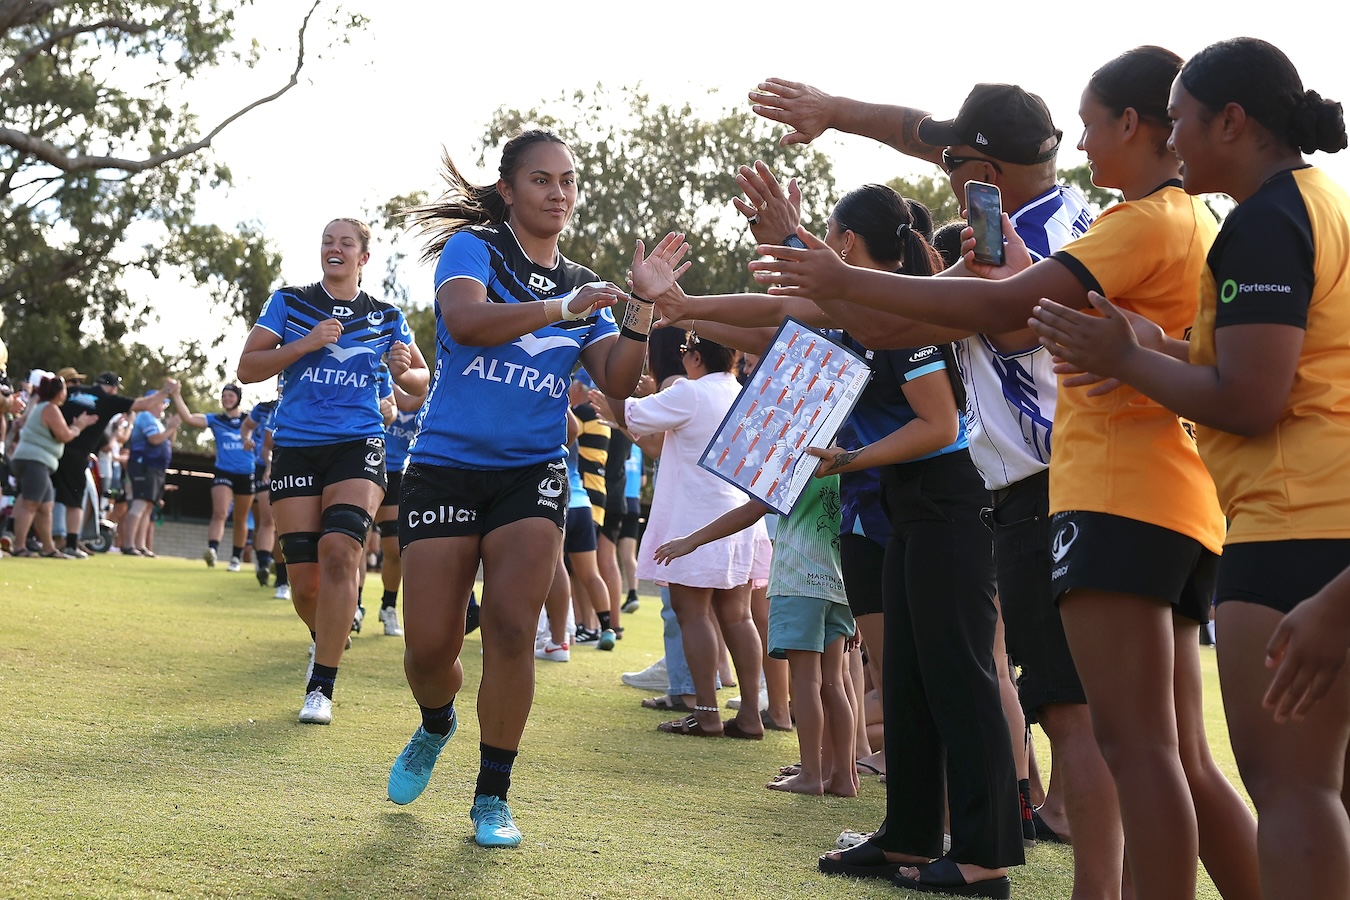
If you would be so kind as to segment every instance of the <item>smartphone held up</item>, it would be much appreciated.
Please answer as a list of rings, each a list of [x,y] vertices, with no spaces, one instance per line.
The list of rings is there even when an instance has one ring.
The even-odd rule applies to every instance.
[[[966,184],[966,205],[969,224],[973,231],[975,243],[974,250],[974,261],[995,266],[1002,266],[1006,262],[1001,221],[1001,198],[997,185],[974,181]]]

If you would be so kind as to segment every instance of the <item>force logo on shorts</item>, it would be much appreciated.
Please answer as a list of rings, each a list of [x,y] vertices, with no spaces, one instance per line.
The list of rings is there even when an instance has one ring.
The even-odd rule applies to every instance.
[[[366,438],[367,450],[365,454],[365,464],[368,472],[378,474],[384,463],[385,453],[384,442],[382,438]]]
[[[1052,571],[1052,581],[1063,577],[1069,569],[1069,564],[1058,565],[1063,560],[1078,537],[1080,533],[1077,523],[1069,521],[1056,532],[1051,542],[1051,553],[1052,561],[1057,566]]]
[[[560,510],[560,498],[566,489],[566,464],[559,461],[549,464],[550,475],[542,480],[538,487],[539,496],[537,501],[538,505],[545,506],[555,510]]]

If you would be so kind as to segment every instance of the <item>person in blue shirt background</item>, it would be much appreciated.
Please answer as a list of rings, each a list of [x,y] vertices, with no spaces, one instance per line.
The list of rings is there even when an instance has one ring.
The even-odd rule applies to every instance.
[[[238,385],[228,384],[221,389],[220,399],[223,412],[208,414],[191,412],[182,397],[180,386],[172,391],[175,407],[184,424],[198,428],[209,428],[214,440],[216,453],[211,491],[212,515],[208,529],[208,546],[203,556],[208,566],[213,568],[224,531],[224,524],[233,503],[233,542],[228,571],[240,572],[240,558],[247,541],[249,512],[253,502],[254,486],[254,453],[244,447],[240,431],[246,417],[240,407],[242,393]]]

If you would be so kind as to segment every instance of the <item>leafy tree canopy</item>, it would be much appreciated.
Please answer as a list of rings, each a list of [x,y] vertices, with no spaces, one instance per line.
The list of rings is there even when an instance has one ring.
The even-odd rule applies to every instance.
[[[224,336],[211,328],[168,359],[133,339],[154,313],[141,287],[149,278],[180,277],[210,293],[221,319],[251,319],[280,276],[280,257],[253,222],[228,229],[196,221],[198,192],[231,184],[230,170],[209,149],[215,136],[249,110],[280,97],[296,85],[305,60],[305,38],[320,0],[316,0],[298,27],[298,43],[279,52],[296,54],[294,69],[285,85],[205,128],[181,98],[184,86],[228,66],[254,66],[270,49],[235,34],[236,14],[253,0],[127,0],[0,0],[0,287],[0,306],[12,372],[73,365],[88,373],[116,367],[132,385],[152,381],[167,371],[200,373],[207,345],[216,346]],[[329,23],[355,29],[365,21],[352,15],[339,24],[337,11]],[[202,374],[213,381],[224,372]]]

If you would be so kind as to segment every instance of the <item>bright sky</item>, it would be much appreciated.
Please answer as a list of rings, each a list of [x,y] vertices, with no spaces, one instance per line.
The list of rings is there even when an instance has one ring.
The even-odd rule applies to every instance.
[[[1077,100],[1093,70],[1119,53],[1143,43],[1159,43],[1185,57],[1218,39],[1249,34],[1272,41],[1290,56],[1309,88],[1350,103],[1344,44],[1329,3],[1318,1],[1279,16],[1268,4],[1132,1],[1124,21],[1111,22],[1102,5],[1056,3],[1040,14],[1028,3],[901,4],[837,6],[789,0],[753,5],[698,0],[666,5],[597,0],[574,3],[421,3],[357,0],[346,5],[371,17],[370,26],[345,45],[323,46],[333,33],[312,28],[302,83],[279,101],[257,109],[215,139],[215,152],[234,171],[235,188],[203,202],[204,215],[224,225],[257,219],[284,255],[284,279],[303,284],[319,276],[317,256],[322,228],[334,216],[353,215],[410,189],[435,189],[440,148],[446,147],[469,176],[496,177],[474,169],[471,149],[497,106],[525,109],[573,89],[641,87],[658,100],[699,102],[715,89],[708,109],[740,105],[751,115],[745,93],[768,75],[806,81],[833,94],[927,109],[942,118],[953,116],[974,82],[1013,82],[1043,96],[1066,137],[1061,166],[1079,164]],[[273,52],[259,68],[214,74],[194,89],[193,108],[205,126],[284,83],[294,62],[296,29],[311,0],[264,0],[241,18],[240,35],[257,35]],[[831,134],[817,142],[833,159],[840,188],[901,174],[936,171],[871,141]],[[162,307],[164,341],[200,329],[201,305],[179,295]],[[1350,152],[1312,157],[1350,187]],[[407,278],[422,301],[430,302],[430,273],[410,271]],[[385,267],[381,248],[375,247],[368,271],[378,281]],[[233,361],[248,329],[242,324],[226,349]],[[584,205],[585,160],[580,161]]]

